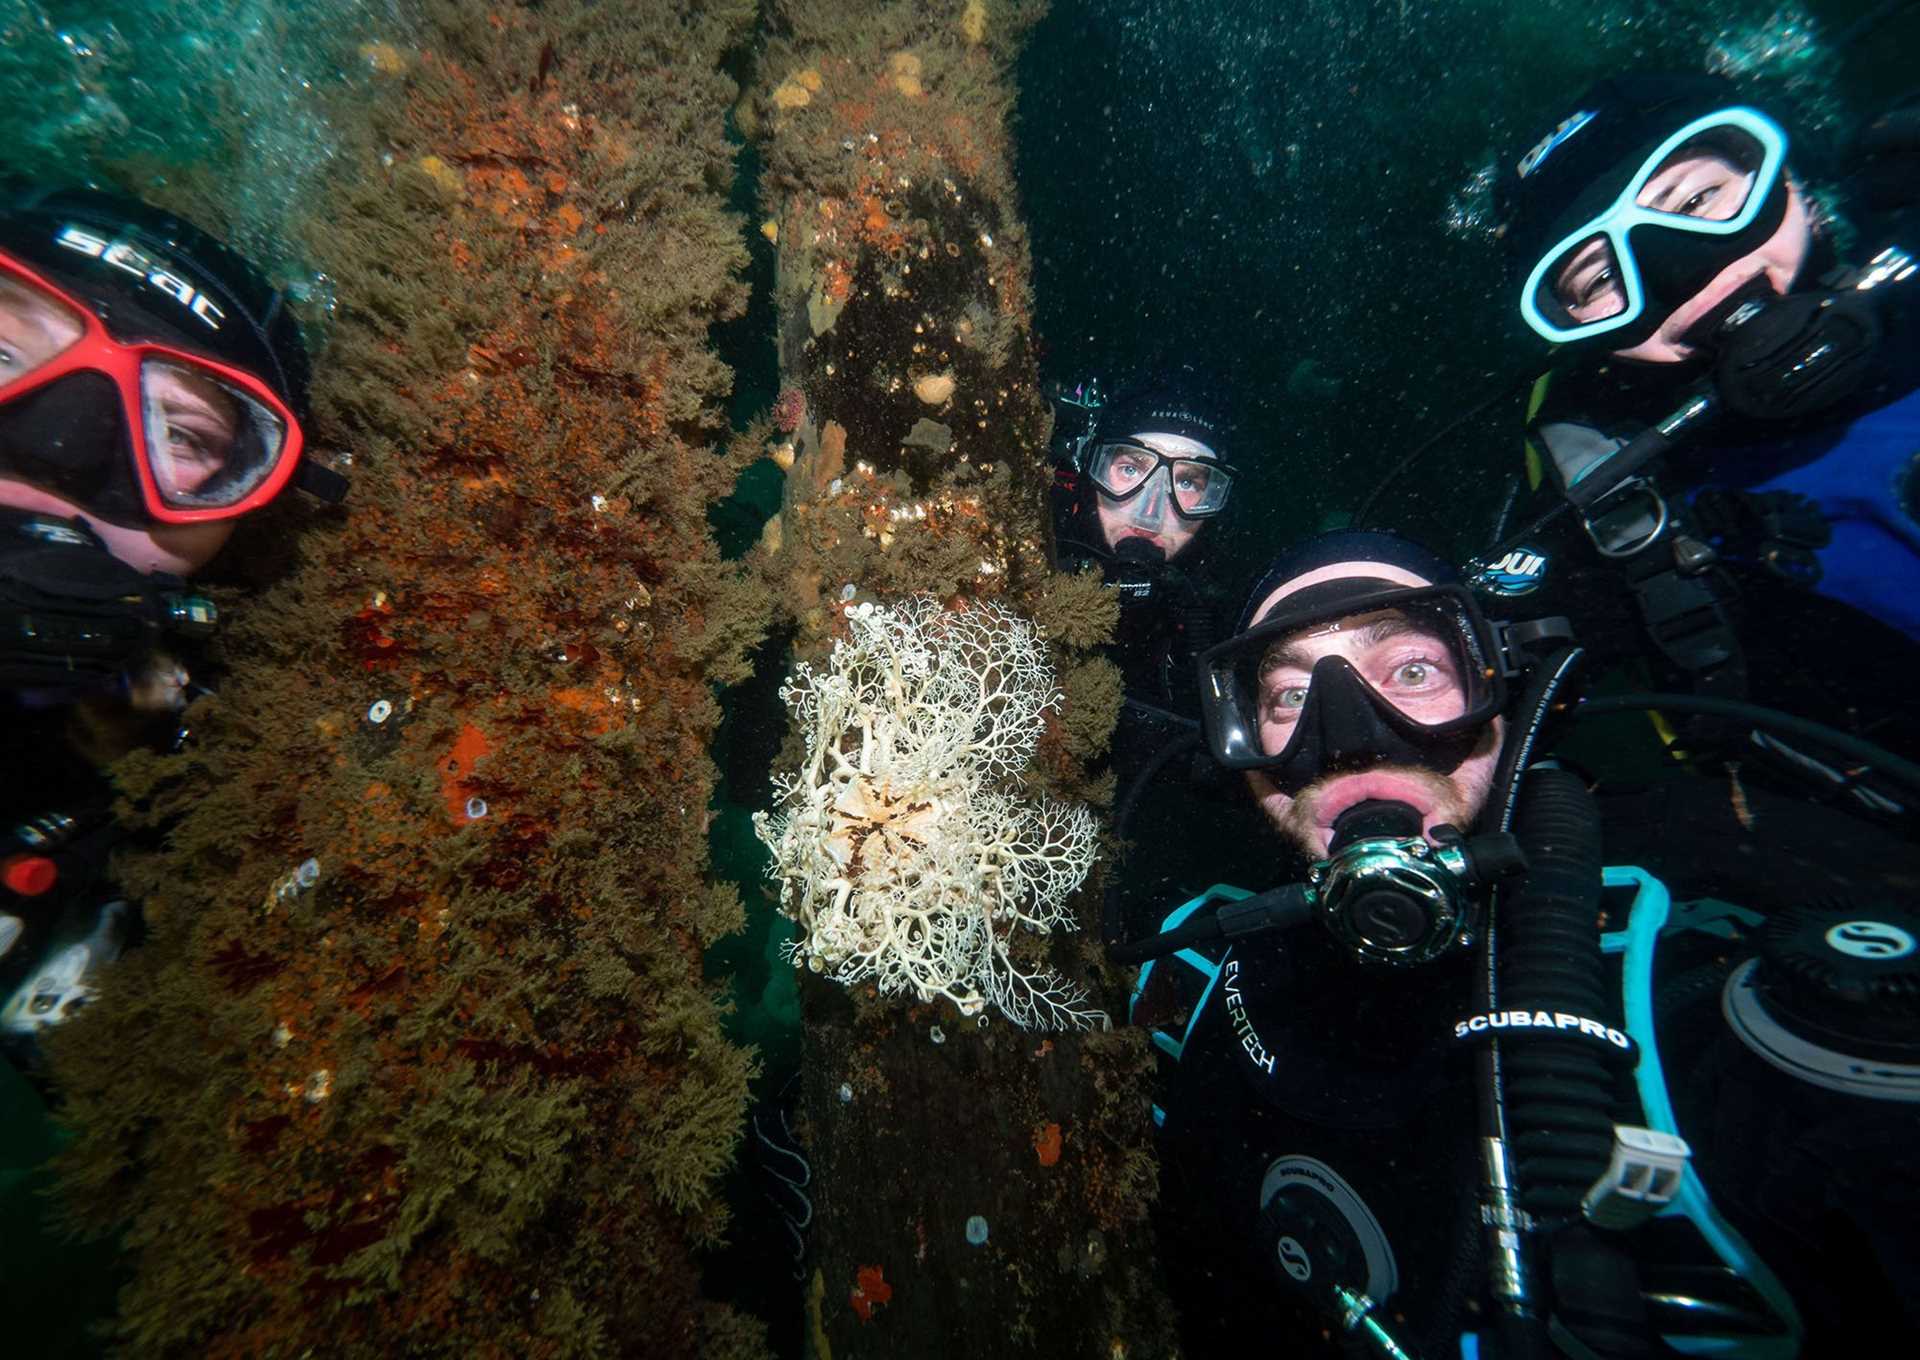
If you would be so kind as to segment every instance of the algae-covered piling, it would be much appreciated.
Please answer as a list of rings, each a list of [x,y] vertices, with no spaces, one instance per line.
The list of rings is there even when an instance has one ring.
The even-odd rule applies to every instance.
[[[536,7],[432,6],[407,44],[382,48],[375,97],[336,116],[352,136],[306,222],[308,253],[334,279],[339,308],[321,365],[313,440],[354,479],[345,513],[281,513],[257,562],[292,561],[231,611],[218,692],[189,713],[194,743],[181,754],[128,761],[116,772],[129,820],[165,830],[165,847],[123,865],[153,933],[108,979],[99,1002],[54,1045],[75,1140],[60,1164],[73,1221],[125,1241],[134,1273],[116,1323],[122,1349],[136,1355],[755,1355],[758,1326],[699,1296],[691,1251],[725,1231],[714,1179],[734,1153],[753,1057],[721,1036],[718,1001],[699,973],[702,946],[740,923],[738,898],[703,881],[713,682],[737,677],[764,623],[754,590],[717,559],[704,514],[737,472],[718,415],[730,376],[707,348],[707,325],[741,308],[742,224],[723,210],[732,159],[721,129],[736,92],[719,63],[752,22],[752,3],[626,7],[561,0]]]
[[[1112,792],[1083,762],[1103,750],[1119,705],[1112,667],[1094,652],[1113,625],[1112,601],[1096,582],[1052,573],[1046,552],[1049,410],[1038,388],[1030,331],[1030,255],[1008,166],[1009,62],[1041,6],[974,0],[873,5],[834,0],[785,0],[773,6],[756,85],[737,112],[764,145],[764,233],[777,243],[782,394],[774,410],[774,456],[788,469],[784,505],[753,558],[798,629],[797,651],[816,661],[847,631],[847,611],[923,591],[958,609],[989,599],[1040,621],[1067,700],[1051,715],[1026,781],[1057,797],[1104,802]],[[1171,1353],[1165,1306],[1153,1281],[1144,1219],[1156,1184],[1146,1096],[1147,1052],[1137,1033],[1045,1034],[957,1015],[953,1006],[880,1000],[870,984],[846,990],[810,975],[803,990],[806,1118],[815,1164],[809,1315],[820,1354],[1140,1356]],[[1083,931],[1012,945],[1027,963],[1091,985],[1111,1010],[1122,1001],[1115,977],[1101,972],[1095,935]],[[1094,915],[1090,890],[1076,900],[1083,923]]]

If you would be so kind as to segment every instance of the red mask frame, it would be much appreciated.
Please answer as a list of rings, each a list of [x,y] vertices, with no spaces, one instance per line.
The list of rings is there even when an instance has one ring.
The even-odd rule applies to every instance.
[[[154,341],[119,341],[112,336],[94,307],[5,251],[0,251],[0,273],[62,305],[83,323],[82,336],[20,377],[0,384],[0,408],[77,373],[95,373],[110,380],[120,395],[121,413],[144,510],[151,521],[162,524],[194,524],[238,518],[269,503],[282,492],[300,467],[305,440],[300,423],[285,401],[255,375],[205,357],[191,350]],[[142,364],[157,359],[205,375],[257,402],[282,425],[284,432],[268,473],[230,505],[185,507],[169,503],[152,468],[142,385]]]

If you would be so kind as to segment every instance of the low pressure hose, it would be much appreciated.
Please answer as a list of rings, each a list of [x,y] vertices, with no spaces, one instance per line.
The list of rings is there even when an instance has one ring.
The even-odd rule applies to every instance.
[[[1482,1180],[1476,1230],[1485,1243],[1482,1252],[1494,1309],[1494,1327],[1502,1360],[1537,1360],[1551,1352],[1529,1256],[1529,1222],[1517,1194],[1507,1099],[1504,1043],[1486,1042],[1475,1056],[1475,1081]],[[1523,782],[1540,735],[1560,695],[1577,671],[1584,653],[1578,646],[1563,646],[1539,664],[1510,721],[1493,781],[1489,804],[1493,831],[1506,832],[1513,828]],[[1489,903],[1479,941],[1473,991],[1474,1008],[1485,1015],[1502,1004],[1504,981],[1497,961],[1503,956],[1503,933],[1510,896],[1495,895]],[[1462,1243],[1463,1255],[1476,1244]]]
[[[1529,1029],[1525,1040],[1500,1045],[1502,1092],[1519,1202],[1546,1251],[1539,1273],[1552,1281],[1552,1334],[1577,1338],[1582,1354],[1623,1359],[1656,1353],[1631,1259],[1618,1244],[1591,1229],[1582,1217],[1582,1200],[1609,1164],[1614,1142],[1614,1080],[1600,1049],[1585,1040]],[[1598,930],[1603,865],[1598,806],[1580,778],[1563,769],[1530,770],[1515,829],[1530,866],[1524,883],[1503,905],[1503,929],[1497,961],[1498,1005],[1507,1010],[1573,1015],[1605,1021],[1606,981]]]
[[[1597,805],[1579,777],[1561,769],[1530,771],[1515,828],[1530,867],[1523,885],[1505,904],[1498,969],[1499,1005],[1505,1010],[1572,1014],[1598,1019],[1606,1014],[1604,971],[1598,936],[1602,859]],[[1522,1207],[1549,1232],[1578,1218],[1582,1197],[1608,1166],[1613,1143],[1612,1078],[1589,1040],[1533,1036],[1504,1046],[1505,1094]]]

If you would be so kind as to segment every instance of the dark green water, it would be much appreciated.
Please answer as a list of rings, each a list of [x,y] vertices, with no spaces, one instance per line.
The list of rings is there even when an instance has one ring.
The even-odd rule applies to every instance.
[[[1213,375],[1244,429],[1232,461],[1259,469],[1233,518],[1234,558],[1253,571],[1284,543],[1355,507],[1389,465],[1468,406],[1540,370],[1541,352],[1505,291],[1487,193],[1474,181],[1556,105],[1601,77],[1629,68],[1738,72],[1822,143],[1910,88],[1920,15],[1897,15],[1839,52],[1830,39],[1879,6],[1871,0],[1793,5],[1696,0],[1443,0],[1436,2],[1113,0],[1056,4],[1023,52],[1018,150],[1021,187],[1034,238],[1036,308],[1044,377],[1069,381],[1188,362]],[[1521,399],[1516,395],[1442,440],[1375,516],[1449,553],[1478,550],[1518,458]]]

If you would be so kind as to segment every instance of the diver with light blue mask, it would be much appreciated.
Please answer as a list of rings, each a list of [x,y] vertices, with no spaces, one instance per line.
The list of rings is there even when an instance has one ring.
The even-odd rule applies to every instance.
[[[1543,503],[1510,520],[1525,525],[1477,558],[1482,581],[1495,590],[1530,593],[1577,617],[1601,660],[1645,660],[1665,687],[1817,714],[1910,756],[1920,750],[1904,678],[1920,660],[1920,303],[1920,104],[1894,109],[1859,135],[1842,189],[1861,244],[1842,257],[1835,191],[1813,192],[1795,167],[1796,142],[1783,121],[1720,78],[1631,74],[1602,82],[1548,120],[1506,164],[1498,192],[1517,312],[1529,331],[1557,348],[1529,406],[1527,476]],[[1738,754],[1822,795],[1876,801],[1887,817],[1907,817],[1908,802],[1854,786],[1832,754],[1697,725],[1686,733],[1693,751]],[[1837,651],[1870,660],[1846,671],[1806,663]]]
[[[1543,758],[1567,721],[1681,696],[1579,697],[1584,655],[1564,620],[1485,600],[1433,553],[1390,534],[1343,530],[1284,552],[1252,591],[1233,637],[1202,654],[1197,668],[1210,755],[1240,776],[1278,837],[1257,893],[1215,881],[1167,914],[1157,935],[1110,953],[1146,965],[1136,982],[1130,1017],[1149,1030],[1160,1066],[1162,1252],[1188,1352],[1519,1358],[1718,1354],[1766,1360],[1870,1353],[1875,1340],[1920,1329],[1920,1193],[1908,1165],[1920,1124],[1920,915],[1908,904],[1920,851],[1856,819],[1755,794],[1756,832],[1734,818],[1673,842],[1616,838],[1606,786]],[[1915,792],[1920,767],[1864,751]],[[1800,719],[1750,707],[1746,721],[1804,732]]]

